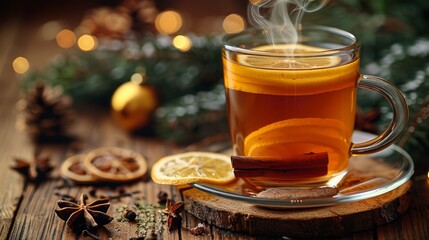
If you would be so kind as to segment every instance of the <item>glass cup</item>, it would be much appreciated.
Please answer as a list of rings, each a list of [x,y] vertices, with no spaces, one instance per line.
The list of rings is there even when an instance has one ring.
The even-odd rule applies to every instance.
[[[257,187],[296,186],[321,185],[332,179],[346,175],[349,158],[354,155],[370,154],[383,150],[394,142],[404,129],[408,119],[408,107],[402,94],[396,87],[384,79],[359,73],[360,45],[355,36],[343,30],[321,26],[304,26],[299,33],[298,42],[294,44],[285,43],[274,37],[282,34],[270,34],[271,38],[267,37],[271,30],[262,30],[250,29],[240,33],[224,36],[222,52],[229,128],[233,149],[237,157],[233,159],[234,171],[237,177],[241,177],[247,182]],[[365,88],[376,92],[384,96],[393,107],[393,120],[383,133],[370,141],[355,144],[351,141],[355,121],[357,88]]]

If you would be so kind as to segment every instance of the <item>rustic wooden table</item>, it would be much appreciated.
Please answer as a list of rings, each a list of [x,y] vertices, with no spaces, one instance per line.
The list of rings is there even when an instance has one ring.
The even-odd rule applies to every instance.
[[[86,186],[59,187],[64,183],[59,174],[59,166],[68,156],[103,146],[118,146],[138,151],[147,157],[150,166],[162,156],[173,153],[183,151],[181,147],[155,139],[128,135],[113,123],[108,112],[95,109],[79,110],[78,119],[72,126],[71,132],[77,137],[80,143],[35,144],[23,133],[15,129],[16,113],[15,104],[20,97],[19,78],[12,70],[11,63],[14,58],[20,55],[26,56],[30,61],[32,68],[42,67],[58,50],[52,43],[42,41],[36,37],[29,39],[29,32],[36,36],[35,28],[23,27],[23,21],[11,21],[0,26],[0,152],[0,239],[90,239],[78,236],[72,231],[55,215],[56,203],[60,198],[54,194],[58,192],[76,196],[83,192],[88,192],[90,187]],[[352,233],[342,239],[429,239],[429,180],[419,175],[414,180],[411,206],[407,212],[391,223],[364,232]],[[50,179],[42,184],[38,185],[26,183],[22,177],[10,169],[15,157],[30,159],[35,151],[48,153],[56,167]],[[256,237],[229,232],[209,226],[209,232],[201,236],[194,236],[186,229],[196,225],[197,221],[193,219],[189,219],[188,223],[184,225],[182,231],[176,231],[172,233],[164,232],[163,239],[252,239]],[[135,236],[135,225],[113,221],[100,230],[99,234],[102,239],[128,239]],[[148,180],[122,186],[127,191],[139,190],[148,202],[156,203],[158,191],[171,192],[170,187],[158,185]],[[130,198],[124,198],[120,200],[113,200],[109,213],[117,218],[116,207],[129,203]],[[99,192],[107,195],[116,193],[118,189],[112,188],[100,187]],[[429,168],[429,162],[417,169],[418,174],[423,174]]]

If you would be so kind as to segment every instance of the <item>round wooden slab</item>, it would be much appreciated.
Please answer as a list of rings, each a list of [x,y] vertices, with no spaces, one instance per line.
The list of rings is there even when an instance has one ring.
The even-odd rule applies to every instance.
[[[376,197],[360,201],[324,207],[297,209],[269,209],[260,207],[244,202],[223,198],[192,188],[176,188],[176,201],[184,201],[186,214],[190,214],[203,221],[222,229],[254,235],[263,235],[297,237],[324,237],[341,236],[353,232],[366,230],[392,221],[407,210],[410,203],[412,182],[408,180],[405,184],[392,191]],[[390,175],[391,169],[387,166],[380,166],[376,168],[365,166],[368,161],[359,161],[359,168],[365,171],[366,178],[372,171],[383,172]],[[351,181],[360,180],[355,177]]]

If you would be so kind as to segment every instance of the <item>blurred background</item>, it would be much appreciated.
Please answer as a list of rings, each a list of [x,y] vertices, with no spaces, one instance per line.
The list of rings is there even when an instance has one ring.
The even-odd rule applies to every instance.
[[[64,133],[63,129],[72,123],[61,120],[65,113],[48,111],[49,101],[40,107],[42,112],[29,114],[28,105],[34,103],[42,91],[35,89],[35,83],[44,83],[46,91],[54,92],[57,98],[66,97],[73,101],[70,108],[86,105],[112,112],[112,117],[118,126],[127,132],[187,144],[227,132],[220,49],[220,39],[224,34],[238,32],[250,26],[247,17],[248,4],[261,4],[256,0],[179,1],[165,0],[102,0],[70,1],[38,0],[32,1],[16,0],[0,2],[0,73],[0,100],[12,83],[19,84],[21,104],[17,104],[18,115],[17,127],[37,141],[50,139]],[[381,76],[395,83],[405,94],[411,110],[409,127],[397,144],[409,151],[417,163],[428,160],[429,138],[429,60],[429,1],[425,0],[330,0],[320,11],[304,14],[303,23],[322,24],[344,29],[358,36],[362,43],[361,72]],[[359,111],[356,117],[356,129],[379,134],[389,122],[392,114],[387,103],[376,95],[363,91],[359,100]],[[52,136],[44,136],[43,118],[55,123]]]

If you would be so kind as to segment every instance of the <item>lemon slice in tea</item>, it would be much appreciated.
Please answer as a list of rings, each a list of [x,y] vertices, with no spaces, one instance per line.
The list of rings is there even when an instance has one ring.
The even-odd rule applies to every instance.
[[[206,152],[188,152],[184,153],[167,156],[157,161],[152,168],[151,176],[154,182],[160,184],[179,185],[197,182],[202,182],[216,184],[226,184],[232,182],[235,178],[230,160],[230,156],[221,154]]]
[[[342,59],[338,56],[313,56],[314,54],[329,50],[329,49],[299,44],[280,44],[276,45],[266,45],[252,48],[252,50],[271,53],[281,54],[277,56],[251,55],[245,55],[239,54],[237,57],[237,61],[242,64],[253,67],[263,67],[287,69],[300,69],[325,68],[335,66],[339,64]]]
[[[327,152],[329,156],[330,169],[341,169],[346,162],[344,159],[348,158],[348,148],[351,142],[346,137],[346,131],[343,123],[334,119],[310,118],[297,118],[280,121],[263,127],[253,132],[246,137],[244,141],[244,152],[246,156],[286,156],[296,154],[303,154],[313,152]]]

